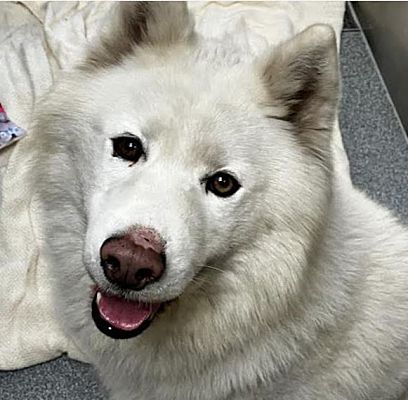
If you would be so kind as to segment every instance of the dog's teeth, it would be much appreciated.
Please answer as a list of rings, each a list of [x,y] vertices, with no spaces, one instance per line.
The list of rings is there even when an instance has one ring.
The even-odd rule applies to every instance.
[[[96,297],[96,302],[98,306],[99,306],[99,305],[101,298],[101,293],[99,292],[97,292]]]

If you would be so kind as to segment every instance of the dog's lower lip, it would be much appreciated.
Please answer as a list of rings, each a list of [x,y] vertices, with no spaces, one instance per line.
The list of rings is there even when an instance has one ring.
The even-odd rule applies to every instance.
[[[104,318],[103,318],[99,309],[98,304],[101,295],[99,291],[96,291],[92,301],[92,317],[96,326],[101,332],[110,337],[114,339],[129,339],[135,337],[139,335],[146,330],[154,319],[158,311],[162,310],[162,305],[160,305],[159,309],[153,313],[135,329],[131,330],[126,330],[115,327]]]

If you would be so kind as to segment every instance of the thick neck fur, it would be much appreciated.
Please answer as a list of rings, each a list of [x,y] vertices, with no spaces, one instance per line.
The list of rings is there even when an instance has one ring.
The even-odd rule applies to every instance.
[[[241,286],[236,275],[228,272],[213,271],[212,279],[214,283],[210,289],[201,288],[193,294],[184,296],[161,316],[162,322],[155,331],[134,341],[135,351],[129,350],[121,362],[120,375],[127,372],[132,379],[143,387],[143,395],[132,394],[132,399],[237,399],[231,394],[232,387],[251,394],[241,399],[265,399],[272,395],[277,399],[307,399],[320,398],[322,386],[333,392],[333,399],[343,398],[346,384],[354,388],[354,398],[366,398],[365,388],[361,384],[362,380],[382,378],[387,371],[383,364],[394,360],[383,360],[381,336],[394,334],[396,344],[399,333],[394,331],[398,321],[390,317],[388,326],[380,329],[376,343],[362,343],[365,334],[374,329],[385,310],[376,308],[376,301],[390,300],[390,294],[381,300],[384,293],[373,292],[373,285],[379,285],[382,279],[394,279],[392,272],[387,276],[378,276],[377,266],[386,257],[391,269],[401,268],[401,259],[387,251],[396,232],[408,236],[398,224],[388,220],[388,233],[384,233],[384,220],[390,217],[385,210],[377,210],[377,218],[368,220],[366,215],[375,207],[363,195],[341,183],[335,185],[325,228],[316,240],[314,254],[295,261],[301,264],[308,261],[297,278],[297,285],[288,288],[284,282],[267,282],[255,293],[245,293],[245,285]],[[269,239],[266,235],[253,249],[251,268],[284,268],[288,266],[270,265],[271,257],[263,256]],[[119,360],[108,357],[111,350],[105,349],[102,359],[105,371],[114,371]],[[358,358],[362,369],[348,368],[350,357]],[[340,383],[336,372],[343,367],[349,376]],[[137,375],[132,367],[136,358],[140,366]],[[115,386],[118,377],[114,374],[107,378]],[[287,246],[287,258],[291,257],[293,243]],[[285,286],[287,293],[273,290],[280,285]],[[328,384],[322,385],[321,378],[323,370]],[[372,369],[363,368],[366,362],[371,362]],[[408,244],[403,255],[408,262]],[[124,390],[123,399],[130,394]],[[402,290],[399,296],[408,297]],[[399,347],[404,354],[408,349]],[[199,314],[200,324],[195,320]]]

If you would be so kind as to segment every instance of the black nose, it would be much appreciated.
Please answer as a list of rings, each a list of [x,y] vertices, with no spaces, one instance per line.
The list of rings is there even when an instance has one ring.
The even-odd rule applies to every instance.
[[[134,290],[141,290],[148,285],[159,280],[163,274],[165,267],[164,247],[158,236],[153,230],[141,229],[127,234],[120,237],[110,238],[103,243],[100,250],[101,265],[108,280],[122,288]]]

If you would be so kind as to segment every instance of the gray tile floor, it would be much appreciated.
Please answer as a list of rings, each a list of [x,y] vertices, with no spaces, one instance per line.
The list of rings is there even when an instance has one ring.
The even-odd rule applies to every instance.
[[[343,34],[341,50],[341,64],[343,79],[343,96],[341,106],[340,120],[346,149],[350,159],[352,177],[355,184],[365,190],[369,195],[391,208],[403,218],[408,218],[408,198],[406,194],[408,179],[408,143],[396,117],[394,110],[360,33],[355,27],[352,21],[348,21],[347,28]],[[92,370],[88,366],[62,358],[53,362],[11,373],[0,373],[0,400],[23,400],[99,400],[103,398]]]
[[[0,400],[99,400],[106,399],[98,385],[96,377],[91,367],[81,363],[64,358],[63,358],[44,364],[14,372],[0,372]]]
[[[393,106],[390,102],[385,87],[369,54],[361,33],[357,31],[345,31],[342,36],[341,57],[341,64],[343,83],[343,96],[341,104],[340,121],[344,144],[350,160],[351,173],[354,184],[366,191],[371,197],[395,211],[406,221],[408,214],[408,198],[406,194],[408,185],[408,142],[405,134],[400,125]]]

